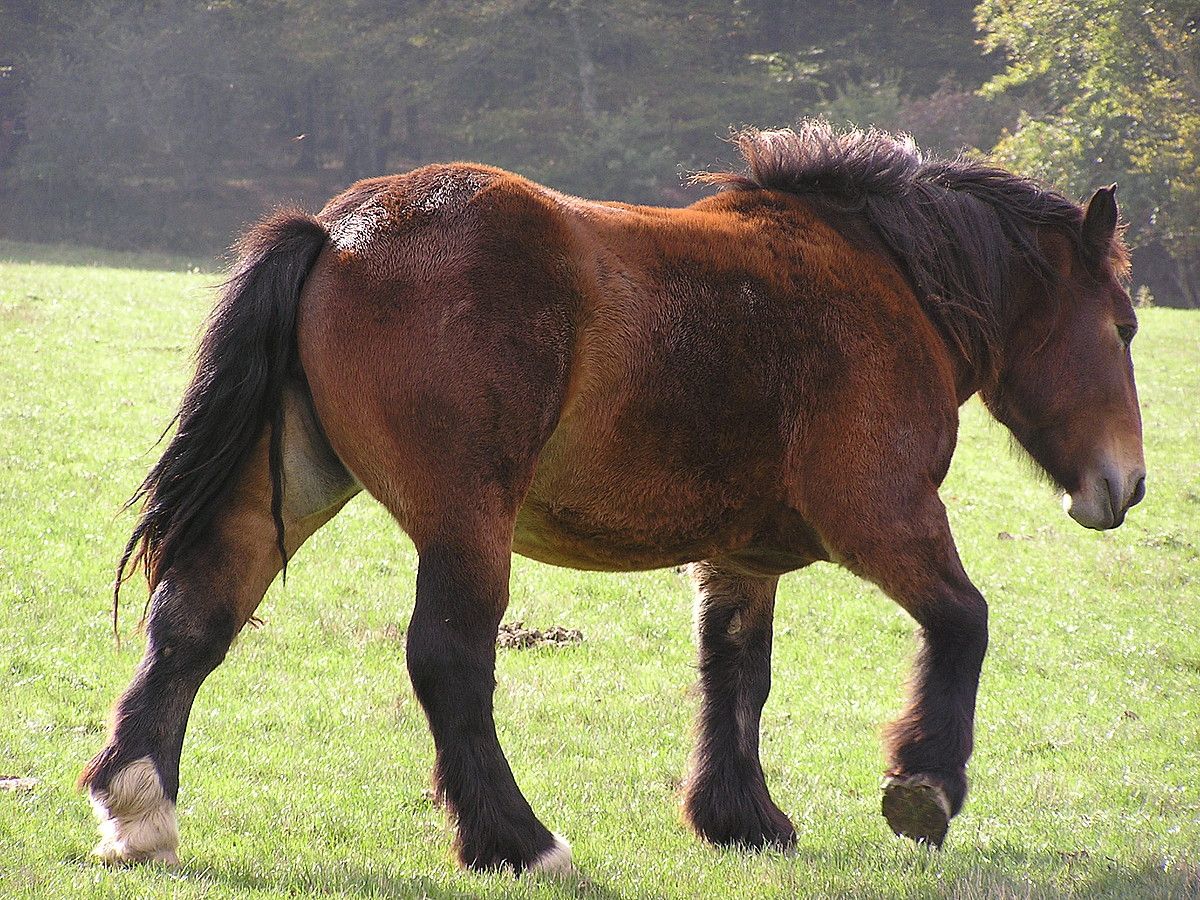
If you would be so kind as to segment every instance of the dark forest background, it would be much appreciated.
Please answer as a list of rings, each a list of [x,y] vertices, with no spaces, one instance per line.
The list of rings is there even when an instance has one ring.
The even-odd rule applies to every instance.
[[[1142,301],[1200,307],[1200,5],[1193,0],[987,0],[977,5],[946,0],[761,0],[661,2],[650,0],[423,0],[134,0],[0,0],[0,237],[218,255],[242,225],[284,199],[315,207],[353,180],[438,160],[466,158],[504,166],[568,192],[610,199],[681,205],[700,196],[682,177],[693,170],[731,163],[730,127],[787,125],[802,115],[908,131],[931,153],[983,152],[1076,196],[1117,180]]]

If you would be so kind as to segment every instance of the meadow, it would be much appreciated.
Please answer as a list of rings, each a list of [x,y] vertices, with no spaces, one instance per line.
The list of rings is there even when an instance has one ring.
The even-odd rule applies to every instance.
[[[91,811],[73,784],[80,768],[102,743],[108,707],[130,677],[145,641],[136,629],[146,591],[131,581],[120,613],[120,647],[111,632],[109,591],[114,564],[133,520],[118,512],[147,469],[188,374],[190,353],[218,276],[182,259],[0,243],[0,897],[368,897],[1088,897],[1200,897],[1200,312],[1145,309],[1134,349],[1145,418],[1148,497],[1120,530],[1102,534],[1079,529],[977,401],[965,406],[957,456],[943,492],[967,570],[991,603],[991,646],[981,685],[971,796],[940,853],[894,838],[879,813],[880,728],[898,711],[914,642],[914,623],[877,589],[829,565],[784,577],[778,602],[773,691],[764,714],[762,756],[774,797],[799,828],[796,852],[747,855],[703,846],[679,824],[678,797],[695,707],[690,588],[679,573],[588,574],[516,560],[507,620],[579,629],[582,643],[499,651],[495,715],[518,780],[546,825],[570,838],[583,879],[559,884],[458,872],[450,861],[448,828],[427,791],[433,746],[405,672],[403,640],[414,591],[416,552],[379,506],[362,495],[307,544],[258,610],[263,625],[245,631],[199,695],[183,752],[180,799],[181,868],[104,869],[87,856],[96,836]]]

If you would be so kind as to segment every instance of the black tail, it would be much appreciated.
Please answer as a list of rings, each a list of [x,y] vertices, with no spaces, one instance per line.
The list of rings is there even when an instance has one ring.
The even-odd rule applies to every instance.
[[[167,448],[126,506],[142,501],[141,514],[118,565],[113,595],[113,625],[116,632],[120,585],[141,563],[152,591],[181,548],[195,540],[210,523],[220,502],[226,498],[267,423],[271,425],[269,463],[272,486],[272,510],[280,553],[286,568],[282,511],[282,393],[295,356],[295,324],[298,299],[305,280],[327,239],[327,230],[318,219],[299,210],[279,210],[250,229],[239,242],[236,264],[210,317],[197,354],[197,366],[174,420],[178,427]]]

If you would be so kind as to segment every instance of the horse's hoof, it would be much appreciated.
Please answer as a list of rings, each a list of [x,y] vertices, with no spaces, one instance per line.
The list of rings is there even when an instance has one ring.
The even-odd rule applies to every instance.
[[[126,766],[112,778],[106,789],[89,788],[89,798],[98,820],[101,839],[92,854],[108,865],[155,863],[170,866],[178,865],[177,853],[178,837],[175,804],[164,795],[156,767],[150,757],[143,757]]]
[[[941,848],[947,834],[950,818],[950,804],[947,794],[933,777],[922,775],[887,777],[883,784],[882,813],[895,834],[935,848]]]
[[[703,840],[718,847],[748,851],[776,851],[785,853],[794,850],[797,842],[797,833],[791,821],[773,802],[762,785],[717,778],[690,785],[684,800],[682,812],[685,823]],[[721,785],[720,789],[713,790],[713,783]]]

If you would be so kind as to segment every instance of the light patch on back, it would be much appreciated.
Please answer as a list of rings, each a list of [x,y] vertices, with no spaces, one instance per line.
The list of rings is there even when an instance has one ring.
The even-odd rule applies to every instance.
[[[387,212],[376,198],[371,198],[352,213],[339,219],[329,226],[329,240],[332,246],[342,252],[351,253],[364,247],[376,240],[387,224]]]
[[[385,264],[392,254],[387,248],[389,238],[399,238],[410,241],[430,224],[449,222],[465,211],[478,194],[492,182],[493,178],[489,173],[459,166],[424,168],[397,178],[388,189],[375,193],[353,209],[329,224],[329,242],[339,253],[343,261],[354,260],[369,272],[384,275],[391,270]],[[409,247],[409,252],[434,269],[446,266],[448,259],[430,259],[431,255],[454,256],[445,245],[447,235],[436,228],[437,240],[431,247]]]
[[[101,838],[92,853],[108,864],[154,861],[172,865],[177,864],[178,830],[175,804],[166,797],[155,765],[149,757],[142,757],[119,771],[105,790],[89,789],[89,798],[98,820]]]
[[[482,173],[468,170],[459,170],[451,169],[439,175],[435,182],[426,190],[412,206],[413,211],[429,214],[437,212],[452,214],[462,211],[467,205],[487,184],[490,179]]]

